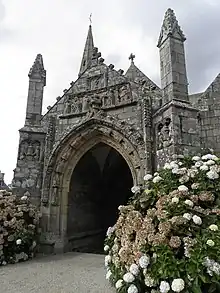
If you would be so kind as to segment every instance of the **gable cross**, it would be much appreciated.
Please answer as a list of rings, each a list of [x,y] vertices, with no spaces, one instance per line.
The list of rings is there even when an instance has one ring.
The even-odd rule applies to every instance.
[[[129,61],[130,59],[133,64],[135,57],[135,56],[132,52],[129,57]]]

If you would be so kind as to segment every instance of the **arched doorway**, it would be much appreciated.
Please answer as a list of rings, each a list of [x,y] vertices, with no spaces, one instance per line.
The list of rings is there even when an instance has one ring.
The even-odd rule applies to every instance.
[[[125,160],[115,149],[104,143],[99,143],[84,154],[77,164],[72,174],[68,198],[67,234],[70,250],[85,252],[103,253],[103,246],[107,228],[115,224],[118,214],[118,206],[126,203],[128,199],[132,196],[131,189],[133,182],[131,172]]]

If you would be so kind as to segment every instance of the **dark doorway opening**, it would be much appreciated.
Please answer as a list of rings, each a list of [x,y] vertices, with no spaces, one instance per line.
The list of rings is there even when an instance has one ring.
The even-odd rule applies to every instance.
[[[131,188],[133,185],[133,181],[130,169],[122,156],[114,149],[103,143],[99,143],[85,154],[80,160],[73,171],[68,201],[68,214],[67,231],[69,242],[69,249],[73,251],[96,253],[103,253],[104,240],[108,227],[114,225],[118,216],[118,206],[126,203],[132,195]]]

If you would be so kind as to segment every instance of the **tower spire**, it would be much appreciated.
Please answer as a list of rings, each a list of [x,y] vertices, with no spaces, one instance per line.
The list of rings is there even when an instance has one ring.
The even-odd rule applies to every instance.
[[[91,62],[94,48],[94,45],[92,32],[91,19],[91,14],[90,17],[90,23],[87,37],[85,45],[82,59],[79,74],[79,76],[88,68],[91,66]]]
[[[185,56],[184,43],[186,38],[181,29],[179,25],[173,10],[169,8],[166,12],[163,22],[159,38],[157,47],[159,48],[160,54],[161,83],[161,85],[163,92],[163,103],[166,103],[172,100],[179,100],[187,102],[189,101],[188,94],[188,84],[187,77]]]
[[[25,125],[39,125],[40,123],[42,112],[43,95],[44,87],[46,84],[46,70],[44,69],[43,58],[41,54],[38,54],[36,57],[32,67],[31,67],[28,75],[29,79],[29,85],[27,102],[26,115]]]

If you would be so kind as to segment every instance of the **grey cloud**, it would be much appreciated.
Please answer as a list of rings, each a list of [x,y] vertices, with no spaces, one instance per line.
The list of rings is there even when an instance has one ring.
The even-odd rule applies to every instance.
[[[220,41],[219,34],[220,20],[219,16],[220,12],[220,5],[216,6],[218,7],[207,8],[202,12],[195,14],[189,18],[185,25],[185,29],[188,39],[186,46],[188,70],[189,83],[193,82],[190,88],[193,91],[198,91],[206,89],[210,83],[220,71]]]
[[[5,7],[2,2],[1,0],[0,1],[0,22],[5,16]]]
[[[13,35],[13,32],[10,30],[4,27],[3,28],[2,22],[4,19],[6,14],[6,10],[4,5],[2,1],[0,0],[0,42],[6,41],[8,39]]]
[[[107,64],[111,63],[115,65],[119,64],[120,60],[121,60],[121,56],[117,54],[111,54],[107,55],[105,59],[105,63]]]
[[[127,5],[126,14],[127,14],[126,18],[131,20],[129,23],[130,26],[135,25],[141,28],[143,37],[147,35],[151,37],[155,42],[155,50],[157,50],[156,46],[165,11],[170,7],[175,11],[179,23],[187,38],[185,45],[186,50],[188,78],[190,86],[190,91],[193,92],[204,90],[220,71],[220,40],[219,36],[220,18],[220,1],[218,4],[212,5],[206,0],[191,0],[190,5],[184,1],[179,1],[169,0],[161,1],[160,5],[151,4],[147,1],[142,0],[136,2],[138,5]]]

